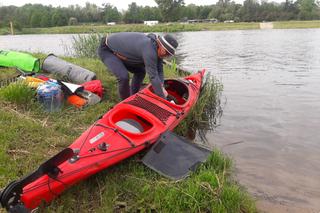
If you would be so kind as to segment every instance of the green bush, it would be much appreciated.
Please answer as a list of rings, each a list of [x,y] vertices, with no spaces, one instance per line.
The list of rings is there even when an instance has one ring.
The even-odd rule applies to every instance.
[[[14,103],[21,106],[27,107],[33,103],[34,98],[36,94],[36,92],[29,87],[28,87],[27,83],[23,82],[18,82],[8,85],[8,86],[1,89],[0,90],[0,99],[2,99],[6,101]]]

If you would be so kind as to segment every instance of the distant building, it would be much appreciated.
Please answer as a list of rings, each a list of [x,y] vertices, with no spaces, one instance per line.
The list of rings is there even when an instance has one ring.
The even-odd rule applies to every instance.
[[[203,22],[199,19],[196,19],[192,20],[188,20],[188,23],[198,23]]]
[[[216,19],[196,19],[192,20],[187,20],[188,23],[216,23],[219,21]]]
[[[116,25],[116,22],[108,22],[107,25]]]
[[[159,24],[159,21],[155,20],[152,20],[148,21],[144,21],[144,24],[149,26],[153,26]]]
[[[218,23],[218,20],[213,18],[214,19],[204,19],[204,22],[214,23]]]

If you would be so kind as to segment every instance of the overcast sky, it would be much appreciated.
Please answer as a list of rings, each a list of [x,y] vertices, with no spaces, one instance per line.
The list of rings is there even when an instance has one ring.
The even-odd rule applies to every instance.
[[[85,0],[0,0],[0,6],[5,6],[12,5],[21,6],[28,3],[33,3],[31,4],[39,3],[45,5],[50,5],[50,4],[55,7],[60,6],[65,7],[69,5],[75,5],[77,4],[81,6],[84,6],[86,2],[94,3],[95,4],[99,6],[100,6],[104,3],[109,3],[117,7],[119,10],[126,9],[131,2],[135,2],[139,5],[144,6],[148,5],[149,6],[156,6],[156,3],[152,0],[89,0],[91,1]],[[209,5],[214,4],[219,0],[185,0],[185,3],[188,4],[192,3],[198,5]],[[236,3],[241,3],[244,1],[242,0],[235,0]],[[274,0],[272,1],[281,2],[285,0],[283,0]]]

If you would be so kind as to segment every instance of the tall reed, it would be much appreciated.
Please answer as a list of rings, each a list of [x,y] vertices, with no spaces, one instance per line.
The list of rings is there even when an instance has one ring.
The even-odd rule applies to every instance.
[[[195,139],[195,135],[197,132],[202,141],[207,141],[206,137],[206,133],[214,129],[218,124],[219,119],[222,115],[221,98],[221,94],[223,90],[223,85],[215,77],[210,74],[207,74],[203,82],[202,88],[197,102],[190,111],[187,117],[177,126],[175,131],[181,135],[186,136],[191,139]]]
[[[75,56],[77,57],[84,58],[82,57],[93,58],[97,58],[97,49],[101,40],[103,36],[103,34],[95,33],[94,34],[82,35],[81,34],[72,37],[72,45]]]
[[[186,137],[190,139],[194,139],[197,133],[202,141],[207,141],[206,137],[206,133],[214,129],[218,124],[219,119],[222,115],[223,110],[221,104],[221,94],[223,90],[223,86],[221,82],[214,77],[211,73],[207,73],[203,81],[201,91],[197,102],[189,112],[187,117],[176,127],[175,132]],[[193,73],[177,65],[176,60],[174,59],[170,61],[165,61],[167,72],[175,77],[176,76],[187,76]]]

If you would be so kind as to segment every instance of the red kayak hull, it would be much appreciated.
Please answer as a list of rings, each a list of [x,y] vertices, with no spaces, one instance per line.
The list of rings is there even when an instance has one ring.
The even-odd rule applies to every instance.
[[[96,173],[109,167],[139,152],[145,148],[156,142],[162,133],[168,130],[173,130],[188,113],[191,108],[197,101],[205,70],[179,80],[172,79],[166,80],[167,89],[170,95],[174,97],[176,104],[163,99],[154,94],[150,85],[136,94],[130,97],[116,105],[91,126],[77,139],[69,146],[77,154],[74,158],[59,165],[59,169],[63,171],[53,178],[46,175],[27,185],[23,189],[21,200],[26,207],[31,210],[36,208],[43,202],[48,203],[61,194],[64,190]],[[138,133],[123,129],[117,124],[121,121],[127,119],[134,120],[144,130]]]

